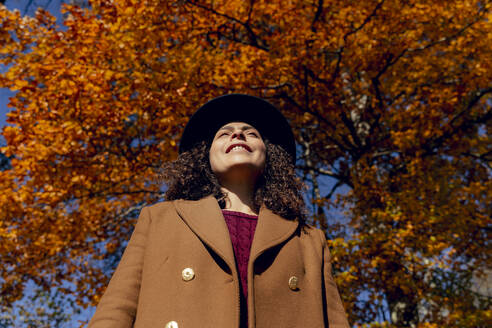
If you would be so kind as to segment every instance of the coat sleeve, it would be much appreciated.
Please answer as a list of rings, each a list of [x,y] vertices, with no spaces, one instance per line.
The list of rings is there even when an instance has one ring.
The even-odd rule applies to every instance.
[[[321,237],[323,244],[323,255],[324,295],[324,301],[326,312],[326,321],[325,326],[331,328],[350,328],[347,318],[337,287],[333,279],[331,261],[331,257],[324,233],[320,230]]]
[[[150,224],[150,216],[148,208],[143,208],[141,212],[134,230],[129,242],[104,294],[97,307],[94,315],[89,323],[88,328],[132,328],[135,318],[142,276],[143,260],[147,236]]]

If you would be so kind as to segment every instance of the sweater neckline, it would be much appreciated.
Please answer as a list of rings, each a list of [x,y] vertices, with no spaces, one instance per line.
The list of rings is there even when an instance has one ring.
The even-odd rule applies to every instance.
[[[241,212],[228,210],[222,209],[223,214],[229,215],[242,218],[255,219],[259,218],[258,217],[257,215],[254,215]]]

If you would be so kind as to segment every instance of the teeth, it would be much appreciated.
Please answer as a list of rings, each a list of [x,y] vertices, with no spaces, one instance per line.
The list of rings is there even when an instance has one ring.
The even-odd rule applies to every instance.
[[[240,146],[235,146],[230,150],[232,151],[236,151],[242,149],[246,150],[244,147]]]

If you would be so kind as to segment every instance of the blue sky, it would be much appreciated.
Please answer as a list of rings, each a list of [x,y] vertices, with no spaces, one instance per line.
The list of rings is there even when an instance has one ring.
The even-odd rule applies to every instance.
[[[3,127],[6,123],[6,114],[7,114],[9,110],[7,107],[9,100],[8,98],[13,94],[9,89],[1,88],[0,89],[0,126]]]

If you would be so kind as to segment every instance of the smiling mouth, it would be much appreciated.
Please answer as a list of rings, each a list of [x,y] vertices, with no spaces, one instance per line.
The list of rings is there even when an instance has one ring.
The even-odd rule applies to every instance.
[[[248,146],[244,144],[233,144],[227,148],[226,153],[228,153],[234,149],[238,149],[242,148],[248,151],[248,152],[252,152],[251,148]]]

